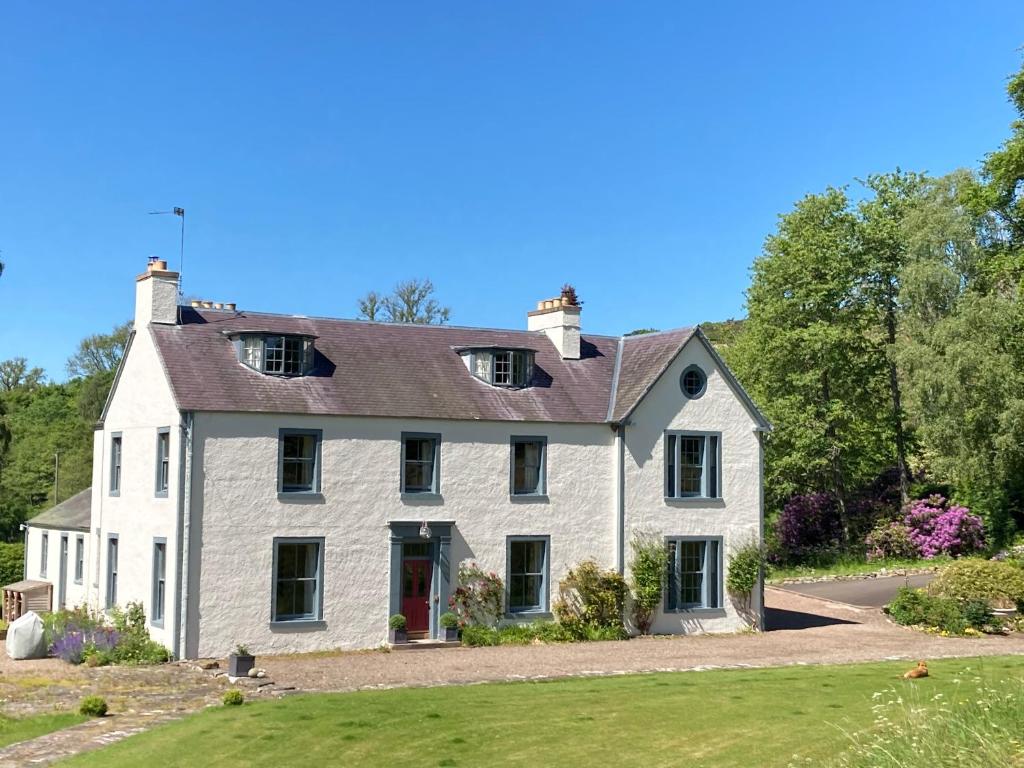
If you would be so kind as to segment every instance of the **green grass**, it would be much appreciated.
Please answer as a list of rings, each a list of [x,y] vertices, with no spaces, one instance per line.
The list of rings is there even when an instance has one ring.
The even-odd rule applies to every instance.
[[[787,579],[798,578],[809,578],[825,576],[845,576],[878,573],[884,568],[888,571],[905,568],[920,568],[941,567],[953,561],[947,557],[937,557],[931,560],[917,559],[891,559],[866,562],[863,558],[841,557],[834,562],[819,566],[808,565],[785,567],[772,567],[767,578],[768,583],[778,583]]]
[[[88,719],[76,713],[53,713],[19,718],[13,718],[0,715],[0,747],[4,747],[18,742],[30,739],[77,724]]]
[[[756,670],[727,670],[504,684],[295,696],[209,710],[69,761],[69,766],[144,766],[157,754],[164,766],[192,766],[199,754],[206,766],[277,766],[293,764],[299,755],[304,765],[408,766],[565,766],[598,765],[783,767],[796,755],[818,764],[847,746],[845,731],[857,732],[873,726],[872,695],[893,686],[902,691],[918,688],[929,695],[956,696],[954,677],[979,674],[987,681],[1024,678],[1024,656],[932,662],[932,677],[915,683],[900,679],[908,662],[822,667],[792,667]]]

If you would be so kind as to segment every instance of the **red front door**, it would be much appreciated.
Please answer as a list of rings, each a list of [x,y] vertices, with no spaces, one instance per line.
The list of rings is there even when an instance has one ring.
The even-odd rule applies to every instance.
[[[417,635],[423,636],[429,633],[430,625],[430,600],[432,569],[432,562],[428,559],[403,559],[402,613],[407,620],[407,631],[411,637]]]

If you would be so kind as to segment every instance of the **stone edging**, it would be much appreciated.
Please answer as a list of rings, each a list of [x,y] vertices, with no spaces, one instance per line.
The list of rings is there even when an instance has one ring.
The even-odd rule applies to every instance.
[[[856,574],[844,574],[800,577],[792,577],[776,581],[766,581],[766,586],[772,586],[807,583],[818,583],[836,581],[855,581],[900,576],[911,576],[935,573],[941,570],[941,566],[929,566],[931,567],[914,568],[882,569],[876,572]]]

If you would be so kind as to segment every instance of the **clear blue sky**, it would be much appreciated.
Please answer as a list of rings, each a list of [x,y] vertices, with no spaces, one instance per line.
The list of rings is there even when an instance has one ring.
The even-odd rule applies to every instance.
[[[5,3],[0,11],[0,250],[8,268],[0,280],[0,359],[23,354],[58,380],[79,338],[131,317],[134,279],[150,253],[178,262],[177,220],[145,213],[180,205],[187,210],[185,292],[253,310],[355,317],[357,296],[412,276],[433,279],[456,324],[525,328],[525,312],[570,280],[584,300],[584,331],[618,334],[642,326],[665,328],[742,315],[749,266],[779,215],[804,194],[896,167],[940,173],[977,162],[1004,139],[1013,115],[1004,94],[1005,78],[1020,66],[1024,4],[1017,2],[784,3],[420,2],[188,3]]]

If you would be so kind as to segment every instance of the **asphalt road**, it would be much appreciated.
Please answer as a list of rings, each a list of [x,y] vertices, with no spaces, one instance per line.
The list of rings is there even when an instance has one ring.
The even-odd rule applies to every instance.
[[[864,607],[880,608],[889,602],[895,595],[899,588],[908,584],[916,588],[924,587],[934,578],[934,574],[922,574],[907,577],[899,576],[862,579],[777,585],[778,589]]]

